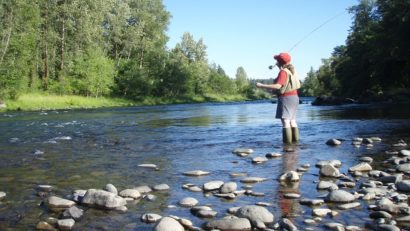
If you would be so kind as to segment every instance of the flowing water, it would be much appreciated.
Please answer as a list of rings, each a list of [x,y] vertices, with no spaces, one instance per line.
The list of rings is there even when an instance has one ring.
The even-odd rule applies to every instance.
[[[361,156],[375,156],[388,149],[390,144],[402,139],[410,142],[410,107],[401,105],[355,105],[316,107],[306,103],[300,105],[298,113],[301,141],[293,153],[286,153],[282,156],[257,165],[251,163],[252,157],[263,156],[269,152],[283,153],[280,121],[274,118],[276,106],[269,101],[254,101],[256,102],[194,104],[116,108],[110,109],[0,113],[0,191],[8,194],[0,203],[0,230],[33,230],[39,221],[55,214],[47,210],[36,190],[36,185],[45,184],[54,186],[53,195],[65,197],[77,189],[102,188],[109,183],[114,184],[119,190],[144,185],[154,186],[165,182],[171,189],[165,192],[153,192],[157,197],[155,201],[142,200],[127,205],[128,209],[125,213],[84,208],[85,216],[73,227],[78,230],[152,230],[152,225],[140,222],[141,215],[148,212],[163,215],[175,215],[190,219],[197,226],[201,226],[207,220],[195,217],[188,210],[177,205],[179,200],[185,197],[194,197],[203,205],[210,205],[218,213],[217,218],[221,218],[230,207],[266,202],[271,203],[267,208],[277,217],[287,216],[299,227],[307,226],[302,220],[311,217],[311,208],[301,205],[295,200],[283,199],[283,192],[299,192],[302,197],[311,198],[323,196],[325,192],[317,191],[315,182],[319,177],[315,163],[319,160],[340,159],[343,163],[341,172],[347,172],[348,167],[358,163]],[[253,185],[253,191],[265,193],[263,197],[241,196],[232,201],[210,195],[186,190],[180,186],[189,182],[199,186],[211,180],[234,181],[241,187],[240,177],[230,177],[233,172],[245,173],[249,176],[265,177],[269,180]],[[310,170],[303,175],[300,184],[292,188],[281,186],[276,178],[286,170],[294,170],[302,164],[311,164]],[[367,204],[363,204],[361,208],[343,212],[332,220],[342,223],[361,226],[368,221]],[[379,137],[384,140],[370,149],[364,147],[356,148],[350,144],[353,137]],[[252,148],[255,152],[247,157],[239,157],[231,152],[236,148]],[[181,173],[191,170],[210,171],[211,175],[200,177],[188,177]],[[331,147],[324,143],[331,138],[338,138],[346,140],[340,147]],[[156,164],[159,170],[137,167],[141,164]],[[323,229],[320,223],[315,229]]]

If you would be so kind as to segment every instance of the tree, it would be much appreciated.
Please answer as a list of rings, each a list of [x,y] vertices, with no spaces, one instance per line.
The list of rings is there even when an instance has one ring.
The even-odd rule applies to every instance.
[[[243,93],[247,88],[249,84],[247,75],[244,68],[242,67],[238,67],[236,73],[235,77],[235,81],[238,91],[238,92]]]

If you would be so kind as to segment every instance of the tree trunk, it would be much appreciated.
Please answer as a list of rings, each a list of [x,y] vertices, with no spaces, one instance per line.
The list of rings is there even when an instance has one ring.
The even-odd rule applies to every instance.
[[[48,59],[48,21],[48,5],[45,10],[46,10],[45,17],[45,22],[44,35],[43,42],[45,43],[44,46],[44,52],[43,50],[44,58],[44,69],[43,82],[43,86],[46,91],[48,88],[48,77],[49,72]]]
[[[59,66],[60,71],[59,78],[60,76],[60,81],[62,81],[62,74],[61,74],[64,70],[64,64],[65,46],[65,19],[63,15],[63,17],[61,35],[61,41],[60,58],[60,68]]]
[[[2,63],[5,56],[7,52],[10,41],[11,33],[12,35],[13,21],[13,9],[10,9],[9,19],[8,21],[10,24],[10,26],[5,36],[2,40],[4,41],[1,41],[5,44],[4,47],[4,48],[0,57],[0,64]]]

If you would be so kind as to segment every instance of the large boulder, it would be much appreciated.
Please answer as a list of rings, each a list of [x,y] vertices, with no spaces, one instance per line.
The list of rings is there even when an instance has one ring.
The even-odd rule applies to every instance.
[[[185,230],[183,226],[176,220],[170,217],[163,217],[157,222],[153,228],[154,231],[183,231]]]
[[[348,203],[353,201],[356,199],[354,195],[346,191],[342,190],[336,190],[329,192],[329,193],[325,199],[325,201],[329,202],[342,203]]]
[[[205,224],[205,228],[208,230],[233,231],[247,231],[252,229],[251,224],[249,220],[245,218],[240,218],[233,216],[229,216],[227,217],[222,218],[224,219],[210,221]]]
[[[264,207],[255,205],[248,205],[240,208],[238,210],[235,215],[240,218],[245,218],[249,219],[252,225],[253,226],[259,228],[264,228],[265,224],[272,223],[274,220],[274,215],[270,212]]]
[[[89,189],[85,195],[81,203],[91,206],[101,207],[107,209],[113,209],[121,207],[126,205],[127,203],[125,199],[113,193],[107,191],[95,189]]]

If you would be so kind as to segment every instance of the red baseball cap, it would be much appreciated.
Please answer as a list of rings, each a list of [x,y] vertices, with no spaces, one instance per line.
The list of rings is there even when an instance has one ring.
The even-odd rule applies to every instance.
[[[291,59],[291,56],[287,53],[281,53],[277,55],[274,55],[273,58],[279,62],[281,64],[286,64],[290,63]]]

